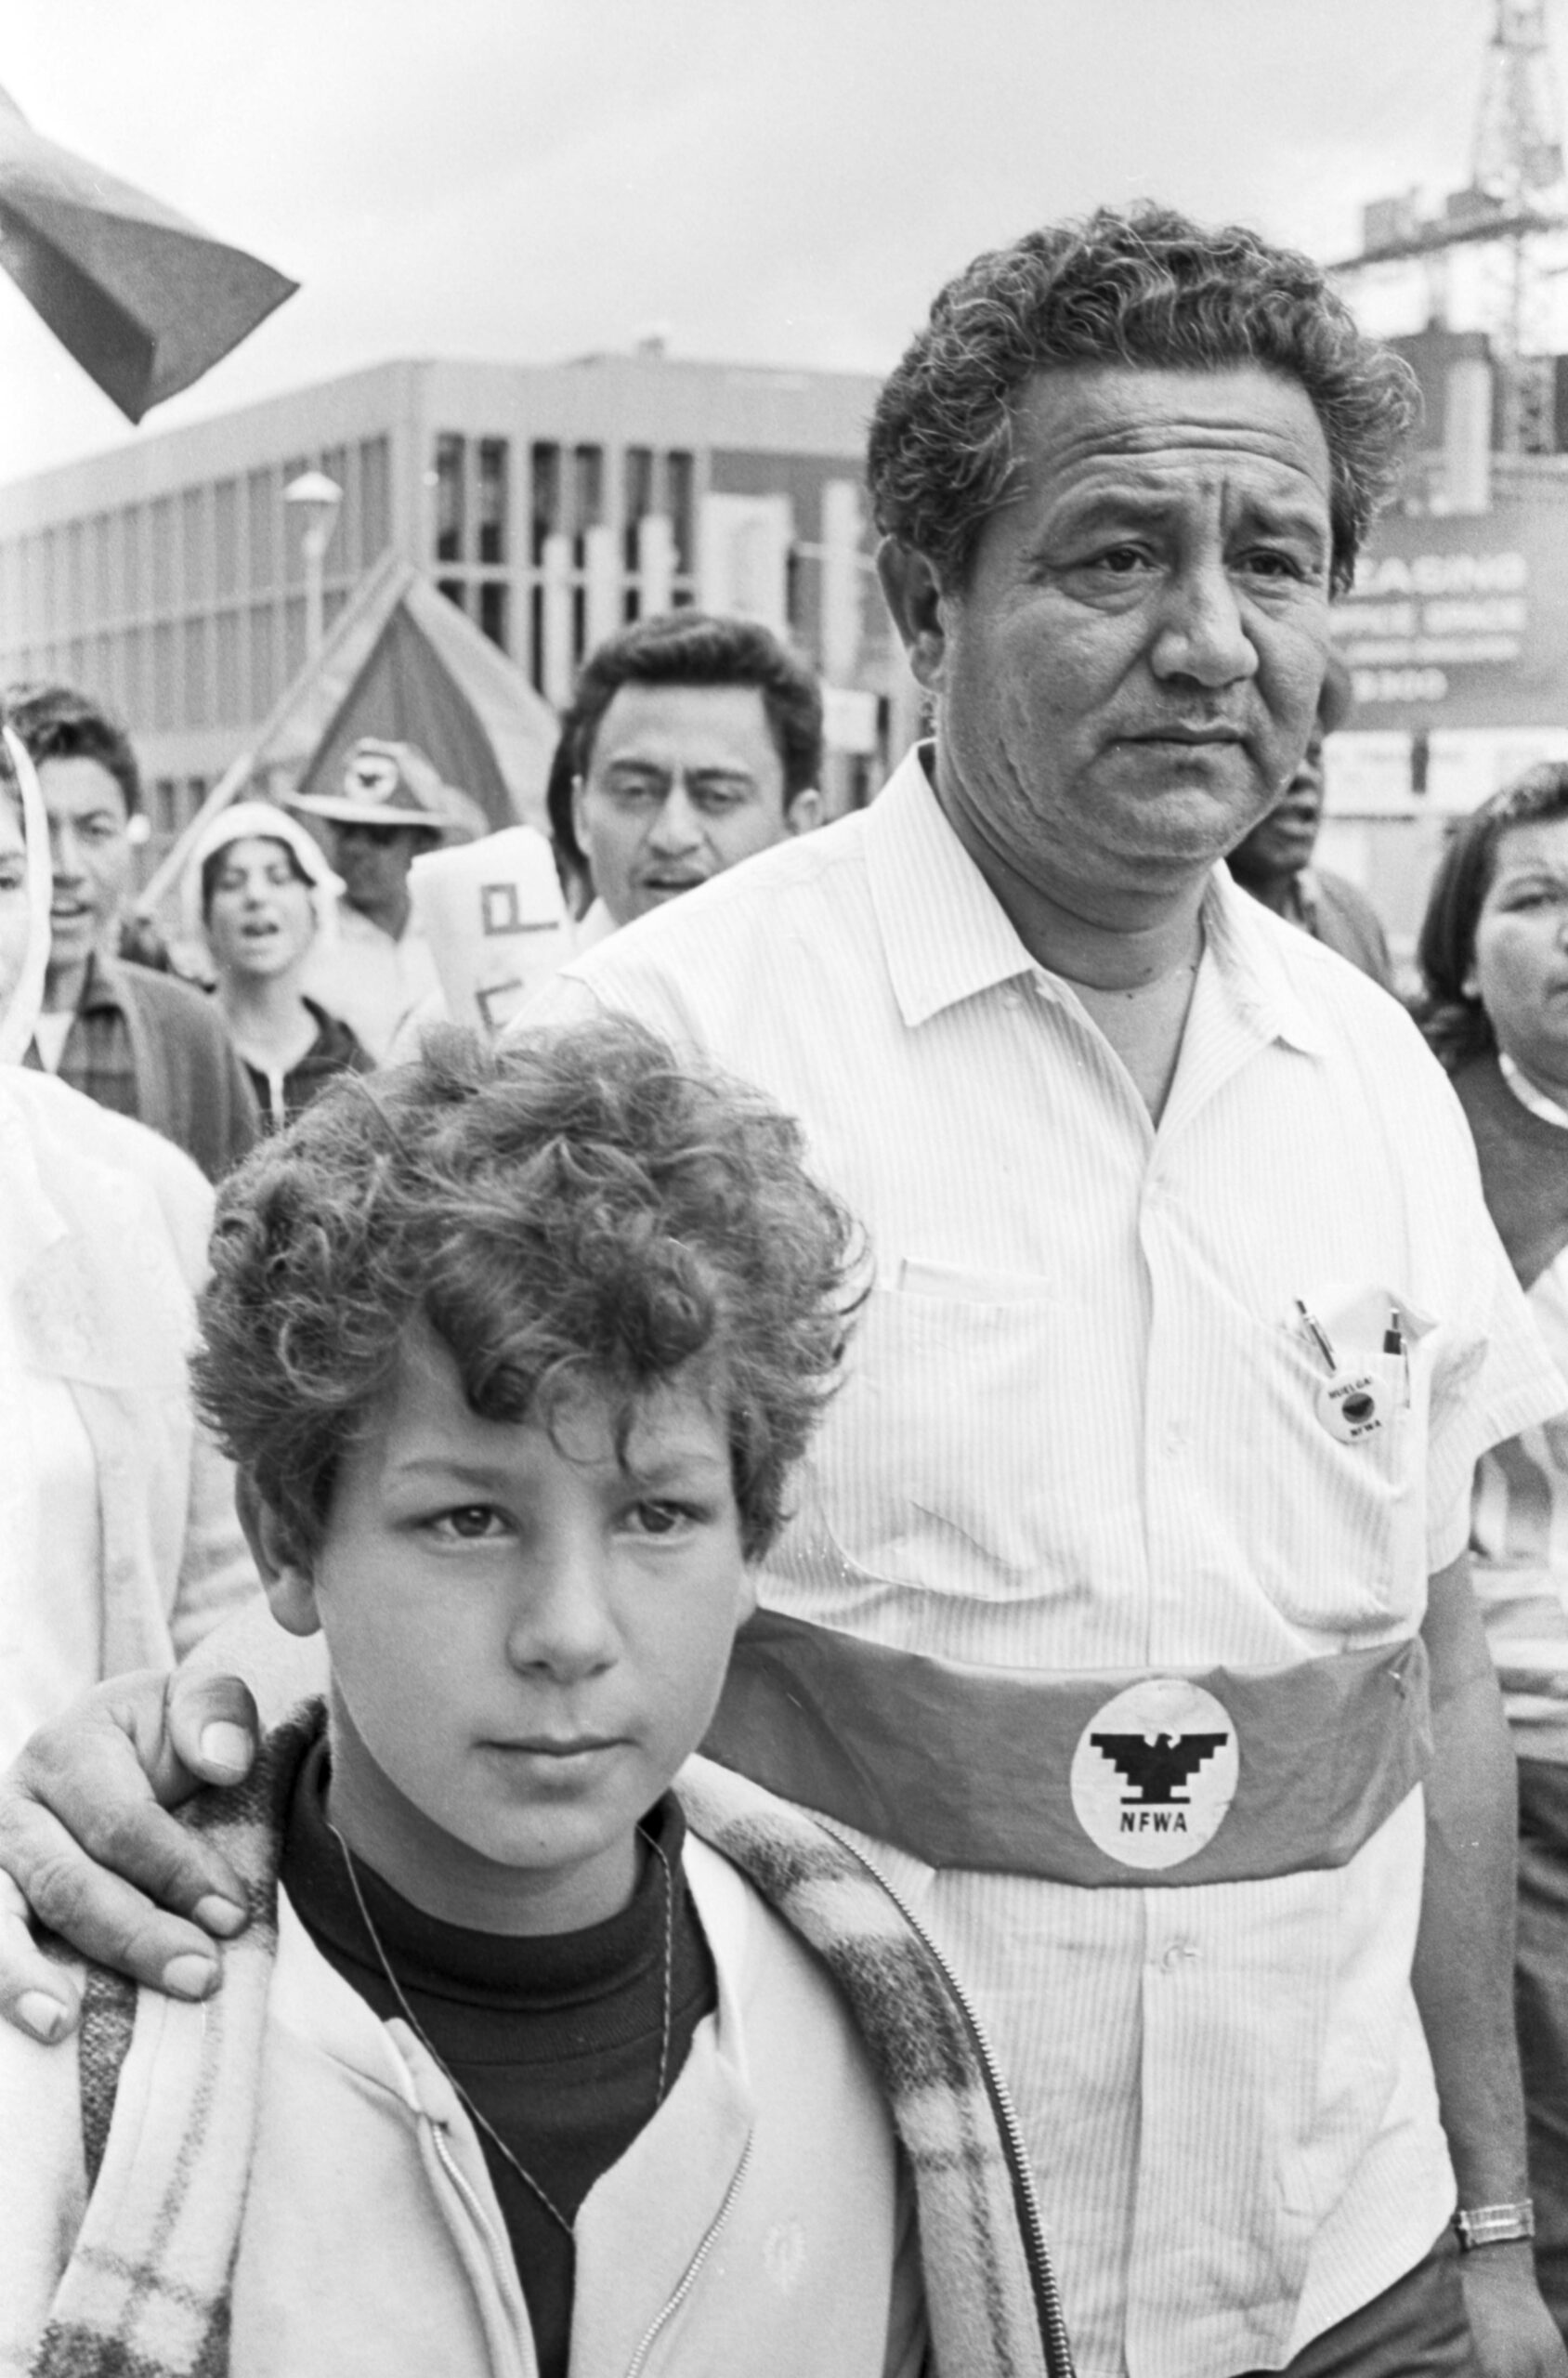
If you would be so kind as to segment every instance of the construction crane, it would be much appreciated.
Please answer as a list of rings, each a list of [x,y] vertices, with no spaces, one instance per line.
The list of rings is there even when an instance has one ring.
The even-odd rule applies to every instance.
[[[1502,399],[1499,443],[1505,452],[1547,451],[1554,447],[1554,370],[1548,346],[1551,284],[1565,269],[1561,253],[1568,217],[1561,105],[1548,40],[1547,0],[1492,0],[1492,24],[1475,125],[1470,183],[1446,196],[1441,216],[1422,216],[1413,195],[1379,201],[1365,209],[1362,252],[1330,268],[1344,280],[1404,264],[1419,264],[1427,273],[1431,316],[1446,322],[1449,309],[1449,263],[1459,250],[1475,249],[1483,266],[1478,327],[1487,332],[1498,367]]]

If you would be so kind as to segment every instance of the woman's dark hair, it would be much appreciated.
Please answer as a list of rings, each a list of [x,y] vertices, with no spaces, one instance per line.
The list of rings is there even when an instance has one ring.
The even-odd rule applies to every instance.
[[[1473,987],[1476,927],[1495,874],[1498,846],[1506,830],[1520,824],[1568,816],[1568,763],[1539,763],[1461,821],[1442,857],[1432,882],[1416,951],[1423,986],[1414,1013],[1433,1052],[1450,1073],[1497,1047],[1493,1026]]]
[[[856,1295],[862,1242],[844,1209],[805,1171],[800,1128],[755,1091],[674,1053],[644,1026],[618,1018],[531,1034],[497,1049],[453,1026],[427,1036],[420,1060],[369,1078],[343,1076],[281,1133],[264,1142],[221,1187],[193,1378],[199,1408],[275,1516],[291,1554],[307,1563],[322,1540],[340,1463],[393,1387],[411,1330],[429,1329],[452,1354],[469,1406],[485,1419],[552,1423],[585,1392],[608,1396],[621,1450],[647,1398],[664,1385],[692,1386],[727,1431],[744,1552],[758,1558],[782,1524],[784,1486],[834,1385]]]

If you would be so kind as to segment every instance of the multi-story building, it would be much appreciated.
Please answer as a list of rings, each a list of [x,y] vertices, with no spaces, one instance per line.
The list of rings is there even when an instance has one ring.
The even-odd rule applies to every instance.
[[[814,659],[829,687],[831,806],[864,800],[912,722],[912,693],[874,586],[858,478],[875,381],[856,375],[685,361],[651,344],[631,355],[596,355],[551,368],[404,359],[120,447],[0,490],[0,682],[58,677],[106,697],[129,721],[143,758],[159,841],[178,830],[212,783],[266,719],[306,660],[307,608],[303,540],[283,491],[305,470],[323,471],[343,491],[325,560],[324,614],[329,627],[364,572],[390,548],[425,571],[558,705],[586,648],[629,619],[685,603],[746,610],[786,632]]]

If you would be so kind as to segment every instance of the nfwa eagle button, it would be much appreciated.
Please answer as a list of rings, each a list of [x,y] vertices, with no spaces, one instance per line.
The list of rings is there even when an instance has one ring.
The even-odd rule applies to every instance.
[[[1177,1865],[1208,1845],[1224,1821],[1237,1786],[1239,1761],[1235,1726],[1221,1703],[1205,1689],[1184,1679],[1149,1679],[1130,1687],[1106,1703],[1083,1730],[1074,1756],[1069,1781],[1075,1812],[1088,1836],[1113,1859],[1133,1869],[1158,1869]]]

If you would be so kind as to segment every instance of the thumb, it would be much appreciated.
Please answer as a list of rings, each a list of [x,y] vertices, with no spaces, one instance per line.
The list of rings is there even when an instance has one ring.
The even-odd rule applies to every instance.
[[[238,1676],[181,1669],[170,1679],[166,1695],[165,1722],[169,1745],[176,1758],[191,1775],[213,1785],[230,1786],[243,1780],[255,1761],[261,1736],[256,1703],[250,1690]]]

